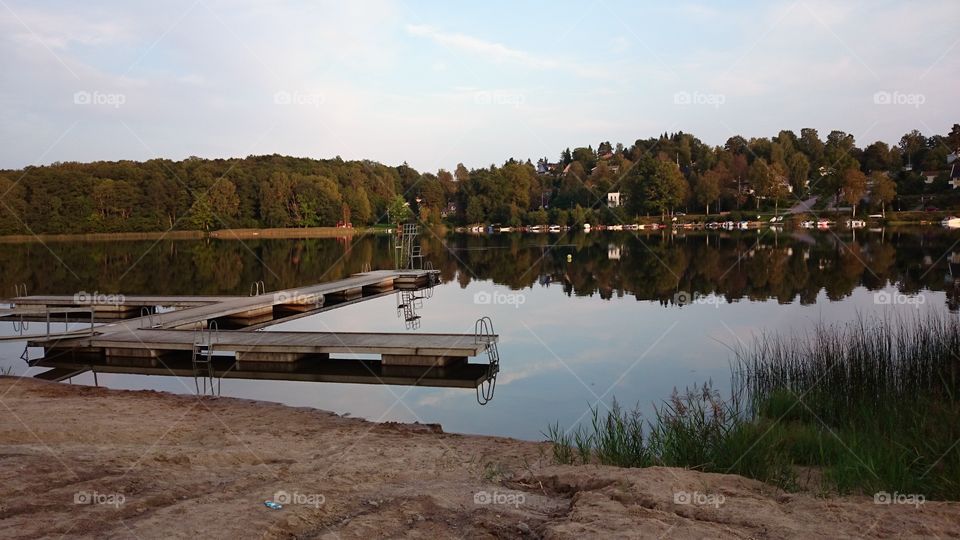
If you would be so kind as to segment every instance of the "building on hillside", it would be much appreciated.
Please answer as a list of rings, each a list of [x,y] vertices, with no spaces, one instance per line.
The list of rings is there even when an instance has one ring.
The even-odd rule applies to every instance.
[[[622,203],[621,198],[621,192],[611,192],[607,194],[607,203],[608,207],[614,208],[616,207],[620,207]]]
[[[542,175],[545,174],[555,173],[559,167],[560,163],[549,163],[544,159],[540,159],[537,163],[536,169],[537,173]]]
[[[921,172],[926,184],[932,184],[935,180],[941,173],[941,171],[931,170]]]

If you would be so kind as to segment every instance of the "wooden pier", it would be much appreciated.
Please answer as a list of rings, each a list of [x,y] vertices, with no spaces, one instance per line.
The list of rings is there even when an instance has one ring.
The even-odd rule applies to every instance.
[[[247,361],[262,362],[294,362],[310,356],[315,359],[328,358],[330,354],[363,354],[380,355],[384,365],[446,366],[465,362],[468,357],[477,356],[485,350],[487,342],[472,334],[454,334],[290,332],[244,332],[227,331],[209,335],[208,350],[214,355],[221,353],[232,355],[241,366]],[[29,341],[29,346],[44,347],[46,356],[52,358],[82,353],[124,358],[139,357],[157,358],[180,351],[192,351],[198,346],[195,332],[178,330],[136,329],[127,331],[67,339],[41,339]]]
[[[146,326],[165,329],[192,328],[205,322],[222,318],[252,319],[279,311],[303,311],[377,295],[397,289],[413,289],[426,286],[438,272],[431,270],[385,270],[362,273],[341,280],[304,287],[246,296],[138,296],[110,295],[113,301],[98,303],[95,295],[52,295],[16,297],[6,300],[18,306],[33,306],[40,312],[45,309],[62,308],[92,308],[96,315],[110,319],[124,319],[114,324],[101,327],[101,331],[110,331],[111,327],[138,328]],[[163,313],[153,313],[155,307],[171,307],[179,309]],[[138,316],[144,309],[151,312],[145,316]]]
[[[487,366],[480,364],[466,364],[444,368],[435,368],[416,366],[389,366],[375,360],[340,360],[332,359],[322,362],[304,362],[289,364],[250,364],[242,367],[226,359],[214,363],[213,375],[218,378],[235,379],[397,385],[448,388],[475,388],[488,381],[492,376]],[[86,373],[194,377],[194,371],[190,359],[169,359],[161,363],[145,362],[141,359],[112,359],[108,361],[88,362],[44,358],[33,365],[50,369],[35,377],[53,381],[64,381]]]
[[[433,270],[369,271],[332,282],[250,296],[147,296],[115,297],[107,309],[114,311],[145,309],[149,314],[111,322],[81,333],[28,339],[28,347],[43,347],[46,359],[62,361],[95,357],[110,359],[134,358],[157,359],[187,353],[208,359],[231,356],[239,369],[251,364],[269,364],[331,360],[330,354],[378,355],[381,366],[444,368],[465,365],[468,358],[480,355],[496,344],[497,336],[489,332],[477,334],[364,333],[354,332],[288,332],[254,331],[279,322],[386,294],[396,289],[408,290],[431,286],[437,272]],[[56,296],[26,296],[11,299],[18,308],[25,306],[38,310],[100,309],[100,305],[85,302],[86,297]],[[181,308],[170,312],[155,313],[156,306],[172,306]],[[236,329],[223,328],[231,323]]]

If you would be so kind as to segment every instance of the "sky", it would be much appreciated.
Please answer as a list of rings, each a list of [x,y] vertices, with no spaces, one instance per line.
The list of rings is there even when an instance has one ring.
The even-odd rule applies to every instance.
[[[563,148],[638,140],[677,130],[692,133],[708,144],[720,145],[732,135],[773,137],[782,129],[818,128],[823,139],[834,128],[853,134],[861,147],[878,139],[892,144],[913,128],[927,135],[944,134],[960,119],[960,33],[955,32],[960,6],[956,0],[905,2],[739,2],[721,3],[581,1],[478,2],[467,5],[427,1],[308,2],[199,0],[152,2],[0,1],[0,169],[72,161],[199,157],[220,158],[274,153],[315,158],[372,159],[392,166],[405,162],[422,171],[485,166],[511,159],[557,159]]]

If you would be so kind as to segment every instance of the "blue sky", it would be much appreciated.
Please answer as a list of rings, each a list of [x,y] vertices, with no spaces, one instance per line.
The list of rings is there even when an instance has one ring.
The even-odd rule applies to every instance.
[[[421,170],[486,166],[510,158],[557,157],[562,148],[608,141],[628,143],[664,132],[687,131],[712,144],[722,144],[730,135],[773,136],[781,129],[819,128],[823,137],[831,128],[849,131],[861,145],[877,140],[893,142],[913,127],[927,134],[946,133],[960,118],[960,35],[955,30],[960,8],[958,2],[742,2],[725,4],[613,2],[484,2],[466,6],[418,1],[308,2],[192,0],[151,3],[117,2],[35,2],[0,0],[0,168],[65,161],[236,156],[270,153],[315,157],[368,158],[394,165],[404,161]]]

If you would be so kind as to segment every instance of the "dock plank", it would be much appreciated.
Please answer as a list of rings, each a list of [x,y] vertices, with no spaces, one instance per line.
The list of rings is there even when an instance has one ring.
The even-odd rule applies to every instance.
[[[380,333],[345,332],[224,332],[213,338],[212,350],[227,352],[250,352],[316,354],[344,353],[349,354],[376,354],[430,356],[476,356],[486,349],[486,341],[480,341],[472,334]],[[30,346],[54,346],[61,349],[78,348],[103,348],[193,351],[195,337],[192,332],[152,329],[137,329],[122,333],[113,333],[69,339],[29,341]]]

